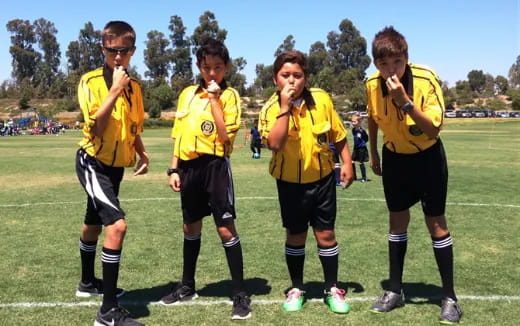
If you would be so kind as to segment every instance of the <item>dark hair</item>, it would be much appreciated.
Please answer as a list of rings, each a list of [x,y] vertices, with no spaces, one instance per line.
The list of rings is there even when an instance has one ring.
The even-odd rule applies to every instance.
[[[219,57],[225,62],[223,63],[227,65],[230,60],[229,53],[225,45],[221,42],[217,40],[213,39],[209,39],[202,44],[196,52],[197,64],[201,63],[205,57],[210,55]]]
[[[406,41],[403,35],[396,31],[393,26],[386,27],[376,34],[374,39],[372,43],[372,56],[374,61],[387,57],[392,57],[396,56],[403,55],[408,59],[408,46]]]
[[[299,64],[304,73],[305,76],[307,76],[307,72],[306,57],[302,52],[298,51],[288,51],[284,52],[277,56],[273,65],[273,74],[275,77],[285,63],[292,63]]]
[[[122,37],[128,40],[132,43],[132,46],[135,46],[136,34],[134,30],[131,25],[123,21],[109,21],[105,26],[102,32],[102,44],[105,45],[105,42],[117,37]]]

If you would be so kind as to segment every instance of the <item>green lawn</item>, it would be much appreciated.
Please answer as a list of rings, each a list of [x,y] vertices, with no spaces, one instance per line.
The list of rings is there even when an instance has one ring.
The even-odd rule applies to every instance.
[[[283,291],[290,285],[284,255],[284,231],[281,226],[275,184],[266,169],[270,155],[266,150],[260,160],[253,160],[242,134],[237,138],[232,160],[238,218],[237,225],[242,241],[247,289],[252,295],[253,317],[245,322],[230,322],[231,307],[229,299],[230,281],[224,253],[211,218],[207,219],[197,271],[197,284],[200,297],[190,305],[166,307],[155,304],[171,284],[179,279],[182,272],[182,225],[179,196],[168,188],[165,172],[170,160],[171,142],[168,129],[145,130],[143,138],[152,160],[149,174],[135,178],[128,170],[123,182],[120,197],[129,225],[123,253],[119,284],[129,292],[120,300],[139,320],[149,325],[222,325],[242,323],[250,325],[318,325],[335,324],[362,325],[438,325],[440,283],[429,236],[418,206],[413,208],[404,278],[407,306],[384,315],[373,315],[367,311],[387,280],[387,216],[380,178],[369,172],[370,183],[355,183],[347,190],[338,190],[337,236],[340,247],[340,286],[347,288],[352,310],[348,315],[334,315],[320,302],[322,274],[314,240],[308,239],[305,278],[308,301],[299,313],[282,312]],[[85,195],[75,176],[74,159],[80,132],[70,131],[60,136],[32,136],[0,137],[0,315],[0,325],[92,325],[100,299],[77,299],[74,294],[80,273],[78,241],[85,204]],[[442,136],[447,153],[450,171],[447,218],[454,241],[456,290],[465,313],[461,325],[516,325],[520,298],[520,119],[449,119]]]

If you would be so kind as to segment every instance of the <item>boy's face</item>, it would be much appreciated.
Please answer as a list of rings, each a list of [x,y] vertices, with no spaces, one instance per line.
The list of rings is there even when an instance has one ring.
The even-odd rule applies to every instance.
[[[407,63],[407,59],[405,55],[399,55],[397,56],[386,57],[379,59],[375,60],[374,64],[379,71],[383,79],[387,79],[395,74],[400,80],[402,78],[405,72],[406,65]]]
[[[274,82],[277,86],[280,91],[288,84],[293,92],[291,97],[295,99],[301,96],[302,93],[305,86],[306,78],[304,72],[299,64],[295,63],[287,62],[281,67],[274,79]]]
[[[105,57],[105,61],[109,68],[113,70],[115,66],[121,66],[125,69],[127,69],[130,63],[130,60],[135,51],[135,47],[130,40],[126,39],[122,37],[116,37],[105,41],[102,47],[102,50]]]
[[[197,65],[207,86],[212,79],[218,84],[220,84],[224,78],[224,76],[227,71],[228,66],[225,64],[223,59],[217,56],[207,55],[202,61],[197,63]]]

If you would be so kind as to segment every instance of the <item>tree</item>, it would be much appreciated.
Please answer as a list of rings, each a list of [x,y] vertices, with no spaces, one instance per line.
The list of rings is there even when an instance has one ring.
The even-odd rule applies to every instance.
[[[476,92],[481,93],[484,89],[486,82],[486,78],[482,70],[473,70],[469,72],[467,76],[469,84],[472,90]]]
[[[247,61],[242,57],[238,57],[240,58],[235,59],[230,63],[230,67],[225,76],[225,78],[229,85],[236,89],[240,94],[244,94],[246,91],[245,84],[246,86],[246,76],[240,72],[245,68],[246,64],[247,66]]]
[[[163,33],[152,29],[147,35],[146,47],[144,51],[144,59],[145,63],[149,70],[145,72],[145,76],[149,77],[153,80],[164,79],[168,77],[169,71],[171,65],[170,63],[172,59],[172,50],[167,48],[169,45],[169,41],[165,39]]]
[[[495,79],[494,82],[497,93],[502,95],[506,94],[507,91],[509,87],[507,78],[503,77],[505,76],[498,75]]]
[[[516,62],[513,64],[509,70],[509,83],[512,88],[520,89],[520,55],[518,56],[517,57]]]
[[[193,54],[196,54],[198,48],[203,44],[209,39],[215,39],[219,41],[224,42],[227,36],[227,30],[223,29],[220,29],[217,21],[214,14],[209,11],[205,11],[199,18],[199,23],[200,25],[196,27],[191,38]]]
[[[331,62],[334,72],[338,73],[343,70],[354,68],[362,75],[358,76],[361,81],[364,77],[364,73],[370,64],[371,60],[367,53],[367,49],[366,40],[362,37],[360,33],[350,20],[344,19],[339,26],[340,33],[330,32],[327,37],[327,44],[329,48],[329,54],[331,58]]]
[[[328,62],[328,54],[324,43],[319,41],[312,44],[310,48],[309,53],[307,60],[307,64],[308,70],[309,75],[317,75],[320,71],[324,69]]]
[[[11,44],[9,51],[12,56],[12,75],[19,84],[24,78],[32,79],[37,69],[37,66],[41,56],[33,47],[36,42],[36,35],[34,31],[34,26],[27,20],[14,19],[8,22],[6,26],[8,31],[12,34],[11,39]]]
[[[104,64],[104,58],[100,44],[102,44],[101,31],[95,30],[93,25],[91,22],[87,22],[84,28],[80,30],[78,40],[70,42],[66,54],[68,59],[69,69],[78,74],[81,75],[89,71],[96,69]]]
[[[56,38],[57,30],[54,25],[54,23],[48,21],[43,18],[34,21],[34,26],[36,35],[36,39],[40,48],[43,52],[43,61],[39,63],[36,75],[36,79],[38,80],[38,84],[45,89],[50,88],[55,82],[58,77],[61,53],[59,45]]]
[[[473,103],[472,90],[470,85],[468,81],[457,81],[456,84],[455,88],[456,94],[456,102],[458,105],[462,105],[469,104]]]
[[[293,35],[288,35],[284,40],[282,44],[277,48],[274,54],[275,57],[277,57],[281,54],[285,52],[292,51],[294,50],[295,42]]]
[[[172,70],[171,87],[174,93],[175,97],[187,86],[193,82],[192,59],[190,49],[190,40],[186,36],[186,29],[183,24],[181,17],[175,15],[170,17],[169,31],[171,31],[170,38],[173,50],[172,57]]]

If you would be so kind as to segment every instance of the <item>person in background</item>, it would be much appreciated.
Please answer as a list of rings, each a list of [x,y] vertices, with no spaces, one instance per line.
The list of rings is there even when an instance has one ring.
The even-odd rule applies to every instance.
[[[370,309],[379,314],[405,305],[402,281],[403,270],[408,238],[407,231],[410,220],[410,207],[420,201],[432,242],[433,251],[441,278],[443,297],[441,303],[440,324],[459,323],[463,312],[458,303],[454,288],[453,263],[453,242],[445,217],[448,177],[447,159],[439,134],[443,123],[444,111],[443,94],[437,74],[427,66],[408,63],[408,46],[404,36],[391,27],[386,27],[375,35],[372,45],[373,62],[378,70],[366,80],[368,103],[368,123],[371,166],[376,175],[382,176],[385,198],[389,213],[389,230],[388,237],[390,282],[388,288]],[[382,166],[378,151],[378,132],[379,128],[383,131]]]
[[[252,158],[257,159],[261,158],[261,137],[257,128],[258,122],[258,120],[255,120],[253,126],[250,131],[251,137],[250,148],[253,153]]]
[[[364,163],[369,161],[369,157],[368,150],[366,145],[368,141],[368,135],[361,125],[362,120],[359,114],[355,114],[352,118],[352,133],[354,141],[354,148],[352,154],[352,161],[354,175],[354,179],[357,180],[356,173],[355,162],[359,162],[361,175],[363,177],[359,180],[362,182],[366,182],[370,181],[366,175],[366,169]]]

